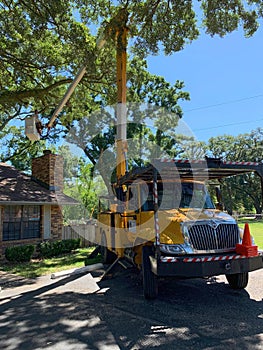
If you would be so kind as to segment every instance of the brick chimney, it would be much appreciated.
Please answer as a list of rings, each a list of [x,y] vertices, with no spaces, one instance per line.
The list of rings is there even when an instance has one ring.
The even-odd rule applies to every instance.
[[[63,191],[63,157],[59,155],[53,153],[49,150],[45,150],[43,155],[37,158],[32,159],[32,179],[44,187],[52,191]]]

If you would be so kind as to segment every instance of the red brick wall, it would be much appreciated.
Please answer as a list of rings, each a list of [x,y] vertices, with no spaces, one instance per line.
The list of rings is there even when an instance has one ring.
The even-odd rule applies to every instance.
[[[62,156],[46,152],[44,155],[34,159],[32,159],[32,179],[36,180],[47,188],[51,190],[58,190],[63,191],[63,158]]]
[[[52,206],[51,209],[51,239],[54,240],[60,240],[62,237],[63,217],[61,207],[57,206]]]

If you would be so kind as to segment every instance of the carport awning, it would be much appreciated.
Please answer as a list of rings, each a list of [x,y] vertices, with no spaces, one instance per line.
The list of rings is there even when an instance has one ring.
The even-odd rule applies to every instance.
[[[123,183],[132,182],[137,179],[141,179],[145,181],[150,181],[153,179],[153,175],[155,168],[157,171],[157,180],[170,180],[178,178],[200,180],[221,179],[226,177],[235,176],[247,173],[257,173],[263,180],[263,163],[251,162],[233,162],[221,161],[220,159],[208,158],[205,160],[177,160],[155,159],[151,165],[134,169],[123,177],[120,182]]]

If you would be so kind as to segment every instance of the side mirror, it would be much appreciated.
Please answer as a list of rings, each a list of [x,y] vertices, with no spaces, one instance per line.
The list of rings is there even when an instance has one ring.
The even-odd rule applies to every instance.
[[[220,203],[222,202],[222,196],[221,191],[219,187],[215,187],[217,201]]]
[[[217,210],[223,211],[223,204],[222,195],[221,191],[219,187],[217,187],[215,188],[216,192],[216,196],[217,200],[216,207]]]
[[[223,204],[219,202],[217,203],[216,204],[216,209],[220,211],[223,211]]]

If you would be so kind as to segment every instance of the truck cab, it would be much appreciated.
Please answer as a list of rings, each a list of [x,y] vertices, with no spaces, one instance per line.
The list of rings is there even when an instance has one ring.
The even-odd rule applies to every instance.
[[[237,253],[236,246],[242,244],[243,234],[234,218],[223,211],[221,202],[214,204],[207,189],[206,184],[226,176],[234,176],[243,172],[254,171],[263,178],[262,164],[255,164],[249,167],[239,164],[224,164],[221,160],[209,159],[200,162],[155,160],[153,164],[146,167],[136,168],[129,172],[113,185],[114,198],[110,201],[107,209],[100,212],[98,219],[97,234],[97,241],[101,244],[104,261],[110,263],[115,259],[124,258],[129,260],[142,271],[144,294],[145,298],[155,298],[158,293],[158,277],[193,278],[225,274],[231,287],[236,289],[245,288],[248,282],[248,272],[258,269],[263,267],[262,254],[254,251],[254,256],[244,256]]]

